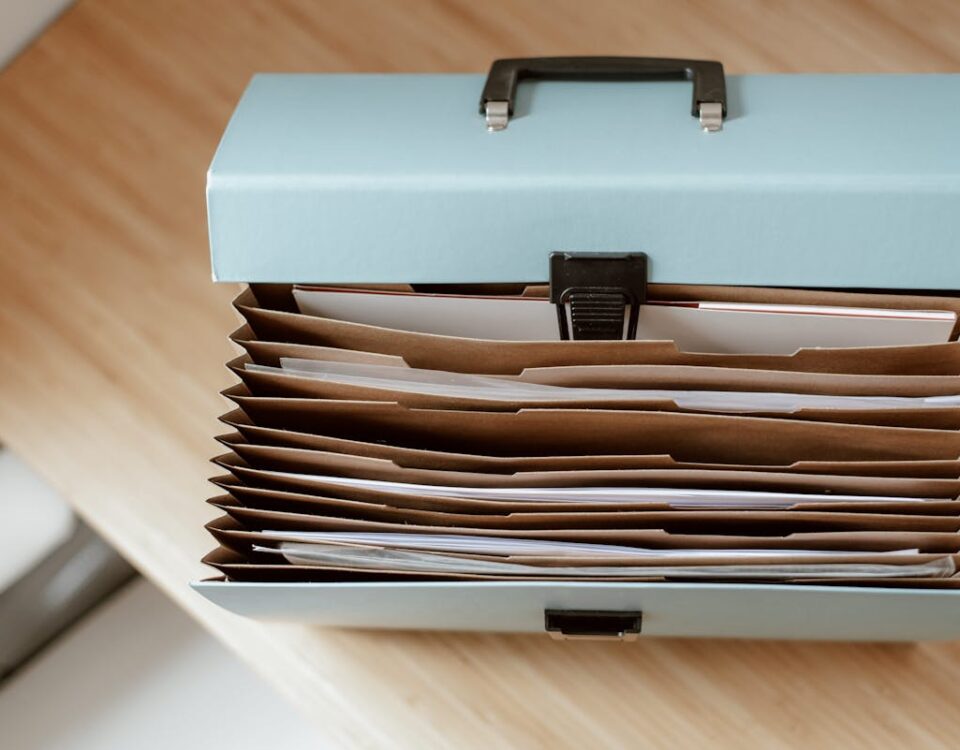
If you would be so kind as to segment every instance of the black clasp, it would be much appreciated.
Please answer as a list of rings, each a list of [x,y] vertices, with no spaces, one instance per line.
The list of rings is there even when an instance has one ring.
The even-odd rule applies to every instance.
[[[544,612],[546,632],[556,640],[607,640],[630,641],[636,640],[641,633],[643,616],[641,611],[566,610],[548,609]]]
[[[587,253],[553,252],[550,257],[550,301],[557,306],[560,338],[564,340],[615,340],[636,338],[639,308],[646,299],[647,271],[647,257],[645,253]]]

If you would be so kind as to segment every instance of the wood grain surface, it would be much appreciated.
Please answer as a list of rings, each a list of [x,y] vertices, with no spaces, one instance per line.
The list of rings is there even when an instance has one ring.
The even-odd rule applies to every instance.
[[[543,637],[359,633],[244,621],[208,605],[186,587],[188,580],[208,574],[197,561],[212,545],[201,525],[213,515],[204,504],[222,401],[216,392],[231,382],[223,364],[232,354],[225,337],[236,321],[228,304],[235,288],[211,284],[207,255],[204,196],[205,171],[228,116],[250,75],[257,71],[483,71],[493,57],[559,54],[631,54],[718,58],[733,72],[794,71],[960,71],[960,3],[945,0],[823,2],[579,0],[442,0],[299,2],[284,0],[82,0],[0,74],[0,437],[60,489],[82,515],[182,606],[314,718],[329,747],[664,747],[882,747],[960,747],[960,644],[891,646],[651,640],[633,644],[556,644]],[[230,695],[211,695],[208,708],[231,722]],[[864,112],[864,127],[882,113]]]

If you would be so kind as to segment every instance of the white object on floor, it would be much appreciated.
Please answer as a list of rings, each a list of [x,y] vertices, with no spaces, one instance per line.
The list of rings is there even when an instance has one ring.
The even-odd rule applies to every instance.
[[[5,520],[0,526],[0,593],[32,568],[69,537],[75,522],[72,511],[62,498],[9,450],[0,448],[0,516]]]
[[[254,673],[194,623],[151,584],[140,580],[120,591],[0,687],[0,746],[18,750],[107,750],[129,748],[140,750],[250,750],[268,747],[322,747],[315,729]]]
[[[72,4],[72,0],[1,0],[0,5],[0,68],[10,61],[51,23],[56,19],[59,14]]]

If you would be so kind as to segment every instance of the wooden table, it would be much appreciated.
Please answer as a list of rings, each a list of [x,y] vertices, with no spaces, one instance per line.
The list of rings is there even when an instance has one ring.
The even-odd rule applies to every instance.
[[[686,2],[501,0],[285,2],[246,0],[82,0],[0,75],[0,437],[62,491],[77,510],[175,600],[312,716],[331,747],[860,747],[899,746],[956,748],[960,743],[960,645],[833,645],[661,640],[632,644],[556,644],[543,637],[358,633],[246,621],[207,605],[186,583],[209,573],[197,561],[213,545],[201,525],[213,515],[204,503],[218,415],[226,406],[216,392],[232,381],[222,365],[232,354],[224,336],[235,324],[228,302],[236,289],[210,283],[204,208],[204,172],[229,114],[249,76],[256,71],[483,71],[494,56],[595,53],[721,58],[729,71],[947,71],[960,69],[960,5],[950,0],[899,2]],[[209,708],[231,722],[229,695],[210,696]],[[864,127],[882,112],[864,112]]]

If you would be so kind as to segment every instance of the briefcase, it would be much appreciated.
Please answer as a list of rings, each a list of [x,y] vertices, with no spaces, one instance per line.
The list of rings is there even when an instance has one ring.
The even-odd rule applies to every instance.
[[[351,627],[548,633],[556,638],[718,637],[859,640],[948,639],[960,634],[960,344],[957,340],[960,279],[960,156],[951,142],[960,107],[958,75],[726,75],[719,62],[652,58],[574,57],[497,60],[486,75],[255,75],[236,108],[208,172],[207,201],[214,280],[249,284],[235,302],[242,324],[231,336],[238,348],[215,484],[221,517],[207,525],[218,547],[204,559],[219,575],[192,585],[205,598],[244,616]]]

